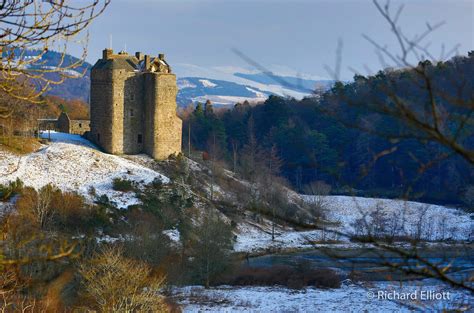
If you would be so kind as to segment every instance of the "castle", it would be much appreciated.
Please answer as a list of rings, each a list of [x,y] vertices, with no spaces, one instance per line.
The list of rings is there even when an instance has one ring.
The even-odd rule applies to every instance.
[[[176,77],[172,72],[162,53],[156,58],[139,52],[132,56],[123,51],[115,55],[112,49],[104,49],[102,58],[97,61],[91,70],[90,117],[90,131],[87,137],[105,151],[114,154],[134,154],[145,153],[158,160],[163,160],[174,154],[178,154],[181,150],[182,120],[176,115],[176,98],[177,92]]]

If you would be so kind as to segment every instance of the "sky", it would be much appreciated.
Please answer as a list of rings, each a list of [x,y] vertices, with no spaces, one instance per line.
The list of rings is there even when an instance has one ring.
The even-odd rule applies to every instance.
[[[179,69],[178,76],[186,75],[191,65],[198,69],[240,67],[251,70],[255,69],[232,50],[237,49],[261,65],[277,73],[286,74],[293,72],[318,78],[331,77],[324,66],[335,67],[338,39],[342,41],[341,60],[341,78],[350,79],[354,74],[354,69],[364,74],[369,70],[375,72],[384,67],[370,43],[362,37],[363,33],[394,51],[397,47],[395,37],[391,35],[389,27],[370,0],[170,0],[112,0],[110,7],[89,27],[88,62],[94,63],[101,55],[102,48],[108,47],[112,35],[112,48],[117,51],[126,49],[130,54],[139,51],[154,55],[164,52],[171,67]],[[459,54],[465,54],[474,48],[474,1],[462,0],[395,0],[390,3],[395,10],[401,3],[405,5],[399,22],[407,34],[411,36],[425,32],[427,22],[433,24],[444,21],[444,25],[429,37],[430,51],[438,56],[444,43],[445,51],[459,44]],[[73,54],[80,55],[79,51],[72,50]]]

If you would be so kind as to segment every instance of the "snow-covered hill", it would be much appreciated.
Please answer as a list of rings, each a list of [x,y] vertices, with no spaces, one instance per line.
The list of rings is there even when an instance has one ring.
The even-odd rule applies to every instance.
[[[338,229],[347,233],[356,235],[365,231],[369,228],[374,232],[378,230],[386,234],[403,237],[419,238],[425,240],[474,240],[474,214],[469,214],[460,210],[437,205],[409,201],[343,196],[327,196],[322,198],[326,205],[327,218],[339,224]],[[315,196],[302,196],[309,202],[314,201]],[[362,221],[366,221],[367,225],[361,225]]]
[[[39,150],[26,156],[19,156],[0,150],[0,184],[5,184],[18,178],[23,181],[25,185],[38,189],[48,184],[52,184],[63,190],[75,191],[83,195],[87,198],[91,198],[90,193],[93,188],[98,196],[105,195],[112,200],[122,209],[138,202],[133,193],[126,193],[114,191],[112,187],[113,178],[122,178],[137,182],[138,185],[148,184],[155,179],[160,179],[164,182],[169,182],[168,178],[163,175],[136,163],[118,156],[102,153],[88,141],[76,135],[51,132],[52,143],[44,146]],[[42,135],[48,137],[47,133]]]
[[[317,230],[297,231],[290,227],[277,226],[275,240],[271,239],[271,221],[263,219],[259,224],[251,223],[242,223],[238,225],[239,233],[235,247],[237,251],[243,252],[247,251],[256,252],[271,249],[286,249],[311,248],[315,246],[324,245],[328,242],[337,243],[339,247],[348,247],[359,246],[349,241],[352,235],[365,235],[368,227],[374,226],[372,212],[378,212],[379,222],[388,236],[416,238],[426,241],[452,240],[457,241],[474,241],[474,214],[469,214],[459,210],[436,205],[408,201],[344,196],[324,196],[320,197],[300,195],[301,198],[311,204],[318,197],[318,202],[323,200],[326,214],[325,219],[331,223],[326,226],[324,230]],[[359,230],[357,226],[362,226]]]
[[[288,96],[300,99],[308,95],[317,88],[327,88],[332,85],[332,81],[326,78],[305,74],[280,66],[273,66],[269,69],[271,72],[262,72],[255,69],[251,70],[239,67],[231,66],[218,66],[204,67],[199,65],[178,63],[173,66],[173,69],[179,78],[185,79],[189,77],[204,77],[211,79],[231,82],[239,85],[248,86],[268,94],[273,94],[281,96]]]
[[[183,78],[179,78],[177,82],[179,90],[177,101],[178,105],[182,106],[186,106],[192,103],[200,102],[203,103],[209,100],[216,106],[225,106],[232,105],[238,102],[248,101],[251,103],[261,102],[265,101],[268,96],[272,94],[253,87],[243,85],[228,81],[211,79],[199,77],[185,77]]]

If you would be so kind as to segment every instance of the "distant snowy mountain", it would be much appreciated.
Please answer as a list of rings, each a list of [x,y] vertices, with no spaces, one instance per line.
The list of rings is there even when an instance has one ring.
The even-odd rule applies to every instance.
[[[192,103],[210,101],[217,106],[231,106],[238,102],[248,101],[252,103],[263,102],[270,95],[276,95],[300,99],[308,95],[317,88],[328,88],[332,85],[332,81],[319,77],[301,74],[282,67],[274,66],[275,72],[264,73],[237,67],[228,66],[214,67],[205,67],[188,64],[182,64],[178,63],[171,67],[178,78],[177,82],[179,90],[177,100],[179,107],[185,107]],[[68,75],[78,77],[65,80],[63,84],[51,86],[48,94],[59,96],[66,99],[78,98],[88,102],[90,89],[90,69],[92,65],[86,62],[74,71],[69,70]],[[61,53],[49,51],[42,58],[41,68],[52,68],[58,65],[61,59]],[[76,62],[77,58],[70,56],[66,56],[67,63]]]
[[[271,93],[263,91],[257,88],[243,85],[232,82],[199,77],[184,77],[182,78],[178,78],[177,82],[179,90],[177,100],[179,106],[186,106],[192,103],[201,102],[209,100],[216,106],[225,106],[232,105],[238,102],[248,101],[252,103],[263,102]]]
[[[303,93],[310,93],[316,89],[321,88],[325,89],[329,87],[333,84],[333,80],[318,80],[308,79],[300,77],[277,75],[271,72],[265,73],[255,73],[253,74],[241,73],[238,72],[233,75],[239,77],[259,83],[267,85],[279,85],[287,89],[292,90]]]
[[[309,95],[316,89],[326,89],[332,87],[333,81],[322,77],[316,77],[279,67],[275,67],[276,71],[274,72],[263,73],[242,68],[229,66],[219,67],[203,67],[190,64],[177,64],[172,67],[174,71],[181,80],[191,81],[190,77],[205,77],[212,81],[225,82],[230,89],[228,95],[224,95],[227,88],[223,87],[217,94],[215,90],[203,90],[199,84],[195,84],[197,89],[194,92],[194,97],[187,96],[189,91],[180,91],[181,97],[177,95],[181,104],[185,99],[188,101],[199,101],[205,98],[211,100],[216,99],[221,104],[225,104],[226,101],[232,103],[241,101],[238,97],[248,98],[246,97],[258,98],[252,101],[260,101],[261,97],[267,97],[272,94],[287,97],[293,97],[299,99]],[[247,91],[254,92],[259,92],[258,96],[250,95]],[[235,88],[237,84],[242,88]],[[239,91],[243,94],[234,94]]]

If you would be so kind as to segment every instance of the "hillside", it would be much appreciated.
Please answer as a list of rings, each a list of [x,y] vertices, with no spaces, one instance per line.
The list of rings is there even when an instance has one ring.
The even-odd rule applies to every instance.
[[[134,191],[125,192],[113,190],[113,178],[120,178],[135,182],[140,190],[157,179],[167,185],[173,173],[168,170],[159,170],[168,168],[168,162],[157,163],[147,156],[142,155],[122,157],[103,153],[88,141],[76,135],[52,133],[52,142],[41,147],[38,151],[22,156],[15,155],[5,151],[0,151],[0,171],[5,174],[0,177],[0,185],[19,179],[26,185],[38,189],[47,184],[52,184],[63,190],[78,192],[91,201],[98,197],[105,195],[119,208],[123,209],[141,202]],[[431,241],[436,240],[455,240],[459,241],[472,240],[474,225],[473,214],[466,214],[461,211],[444,207],[412,202],[389,200],[334,196],[326,196],[322,198],[325,204],[326,219],[333,230],[354,235],[354,226],[360,218],[380,209],[390,222],[386,231],[394,231],[390,226],[396,221],[396,233],[400,236],[417,236],[417,227],[421,225],[420,239]],[[353,245],[348,239],[323,230],[307,230],[301,231],[290,223],[278,222],[276,226],[276,239],[272,242],[271,235],[272,223],[268,217],[255,218],[255,213],[238,207],[237,197],[240,189],[249,183],[234,177],[233,173],[224,171],[226,183],[214,186],[215,198],[225,219],[234,221],[236,237],[234,250],[238,252],[259,252],[267,250],[310,248],[316,244],[330,242],[346,245]],[[207,167],[187,159],[190,174],[196,176],[198,184],[188,186],[202,210],[211,207],[207,199],[201,197],[202,192],[208,192],[210,187],[210,178]],[[312,196],[304,196],[288,191],[288,196],[291,201],[305,201],[310,205],[322,199]],[[237,211],[229,209],[237,205]],[[179,238],[179,232],[175,237]]]
[[[259,83],[267,85],[280,85],[286,88],[297,92],[306,93],[310,93],[315,90],[319,88],[325,90],[329,88],[333,85],[334,81],[330,80],[321,80],[307,79],[299,77],[276,75],[273,73],[242,73],[236,72],[238,73],[234,73],[235,76],[250,80]]]
[[[228,106],[240,102],[248,101],[252,103],[265,101],[270,94],[257,88],[243,85],[232,82],[199,77],[187,77],[183,78],[179,78],[177,82],[179,90],[177,97],[178,105],[185,106],[191,103],[199,102],[203,103],[209,100],[216,106]]]
[[[155,179],[159,179],[164,182],[169,182],[168,178],[154,171],[133,162],[120,157],[103,153],[88,141],[79,136],[52,132],[51,134],[52,144],[44,145],[37,151],[29,155],[19,156],[0,151],[0,172],[4,173],[0,179],[0,185],[20,178],[26,185],[38,189],[47,184],[52,184],[63,190],[75,191],[92,200],[91,195],[92,188],[99,195],[105,195],[114,201],[119,208],[124,208],[137,202],[133,194],[114,191],[112,187],[112,182],[114,178],[128,179],[137,182],[140,186],[151,183]]]

